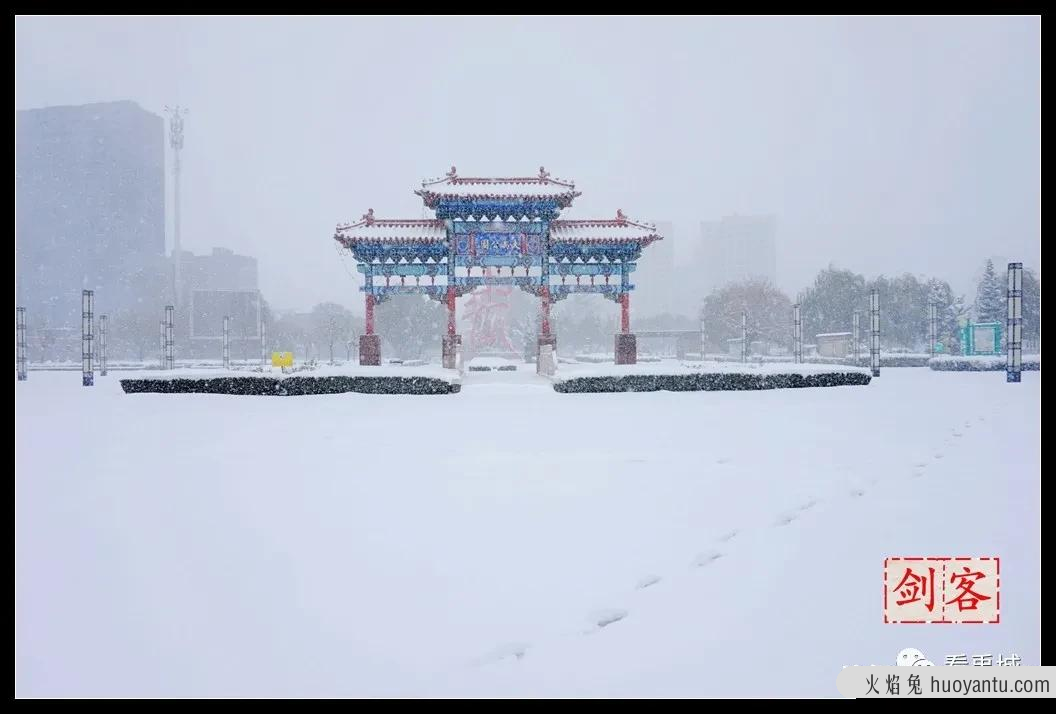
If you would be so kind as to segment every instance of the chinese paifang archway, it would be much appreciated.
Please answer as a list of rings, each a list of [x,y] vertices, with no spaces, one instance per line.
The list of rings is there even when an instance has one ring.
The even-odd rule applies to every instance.
[[[363,277],[366,306],[366,333],[360,337],[360,364],[380,365],[380,336],[374,333],[374,307],[395,294],[424,294],[448,305],[447,333],[442,340],[444,367],[455,367],[456,348],[462,342],[456,331],[456,298],[485,285],[513,285],[538,297],[541,302],[541,332],[537,345],[557,345],[549,321],[550,304],[574,293],[598,293],[617,302],[621,308],[621,331],[615,335],[615,363],[628,364],[636,362],[636,338],[630,331],[630,293],[635,286],[629,280],[644,247],[661,238],[653,226],[631,221],[619,210],[614,219],[569,220],[558,217],[580,194],[572,182],[553,178],[541,167],[538,176],[521,178],[471,178],[459,176],[454,167],[442,178],[424,181],[420,190],[414,191],[435,214],[433,219],[376,219],[371,208],[357,223],[338,225],[334,238],[351,252]]]

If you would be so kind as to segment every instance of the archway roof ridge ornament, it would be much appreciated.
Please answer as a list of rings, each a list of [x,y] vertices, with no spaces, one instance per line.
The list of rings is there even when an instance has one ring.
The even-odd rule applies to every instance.
[[[456,167],[452,166],[450,170],[441,177],[422,180],[423,190],[433,186],[447,185],[452,186],[551,186],[560,187],[574,191],[575,185],[574,181],[567,180],[554,177],[541,165],[538,173],[534,176],[508,177],[474,177],[458,176]]]
[[[337,224],[337,230],[344,230],[354,227],[369,226],[402,226],[423,227],[442,226],[444,222],[442,219],[432,218],[407,218],[387,219],[375,218],[372,216],[368,219],[364,217],[357,221],[350,221]]]
[[[567,226],[616,227],[631,226],[643,229],[655,230],[657,226],[653,223],[648,223],[636,221],[630,218],[621,210],[617,208],[617,214],[615,219],[556,219],[550,222],[552,226],[555,224]]]
[[[366,227],[393,228],[444,228],[444,220],[433,218],[421,219],[417,218],[395,219],[379,219],[372,216],[368,219],[365,215],[359,221],[339,223],[336,227],[337,232],[344,232],[353,228]]]

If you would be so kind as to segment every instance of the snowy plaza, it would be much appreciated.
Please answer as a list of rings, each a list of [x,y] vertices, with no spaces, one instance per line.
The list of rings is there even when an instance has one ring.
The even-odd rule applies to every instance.
[[[1053,696],[1056,670],[1042,660],[1040,16],[418,15],[15,15],[15,698],[39,699],[768,699]]]
[[[16,407],[16,687],[23,696],[829,696],[843,664],[892,664],[898,651],[913,646],[937,661],[954,653],[1015,653],[1034,663],[1040,656],[1040,372],[1024,373],[1022,385],[1006,385],[1003,373],[940,373],[925,369],[886,369],[867,386],[763,391],[565,395],[523,365],[521,371],[466,373],[460,394],[441,396],[330,395],[286,398],[122,393],[114,373],[84,390],[78,372],[35,372],[18,387]],[[893,626],[883,624],[881,574],[884,557],[966,553],[1002,556],[1001,626]]]

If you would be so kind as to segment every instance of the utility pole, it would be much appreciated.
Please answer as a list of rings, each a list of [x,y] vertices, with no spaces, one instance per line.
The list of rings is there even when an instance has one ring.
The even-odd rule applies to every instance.
[[[183,125],[183,116],[186,112],[177,105],[175,108],[165,107],[165,111],[170,115],[169,130],[170,147],[173,151],[174,199],[174,246],[173,250],[174,266],[173,276],[174,304],[180,307],[182,298],[181,267],[182,258],[181,235],[180,189],[180,180],[181,166],[180,157],[184,142]]]

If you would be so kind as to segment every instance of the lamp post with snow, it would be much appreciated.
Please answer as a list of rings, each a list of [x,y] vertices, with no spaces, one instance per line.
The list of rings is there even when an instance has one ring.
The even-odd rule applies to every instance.
[[[879,290],[875,288],[871,290],[870,299],[870,315],[871,319],[870,342],[870,356],[872,376],[877,378],[880,374],[880,297]]]
[[[1006,383],[1017,383],[1021,382],[1022,360],[1022,300],[1023,266],[1021,262],[1008,263],[1007,305],[1006,346]]]

